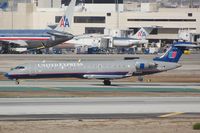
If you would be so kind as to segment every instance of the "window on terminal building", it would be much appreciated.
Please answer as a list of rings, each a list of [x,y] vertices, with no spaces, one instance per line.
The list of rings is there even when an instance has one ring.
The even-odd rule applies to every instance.
[[[103,3],[123,3],[123,0],[78,0],[78,2],[89,3],[96,3],[94,4]],[[62,0],[62,4],[64,4],[68,5],[70,1],[71,0]]]
[[[55,16],[55,23],[59,23],[62,16]]]
[[[133,34],[133,35],[137,33],[141,28],[139,28],[129,27],[128,35],[129,34]],[[155,34],[153,35],[158,34],[158,29],[156,28],[152,30],[149,34]]]
[[[105,23],[105,17],[95,16],[90,16],[92,17],[88,16],[75,16],[74,19],[74,23]]]
[[[158,33],[158,29],[156,28],[157,29],[153,29],[150,34],[155,35],[159,34]]]
[[[93,33],[97,33],[104,34],[104,31],[105,27],[85,27],[85,32],[86,34]]]
[[[191,17],[194,15],[192,13],[188,13],[188,16]]]
[[[111,13],[107,13],[107,16],[111,16]]]
[[[161,21],[166,22],[164,21],[169,22],[196,22],[196,19],[127,19],[127,21]]]
[[[94,3],[123,3],[123,0],[93,0]],[[87,1],[88,0],[86,0],[86,1]]]

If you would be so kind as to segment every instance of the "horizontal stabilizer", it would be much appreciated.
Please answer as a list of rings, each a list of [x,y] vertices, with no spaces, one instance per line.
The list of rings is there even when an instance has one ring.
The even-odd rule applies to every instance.
[[[60,32],[56,31],[51,31],[47,32],[47,33],[56,37],[69,37],[67,36],[73,37],[73,35],[69,33]]]
[[[190,44],[176,44],[173,46],[178,47],[192,48],[200,48],[200,45]]]

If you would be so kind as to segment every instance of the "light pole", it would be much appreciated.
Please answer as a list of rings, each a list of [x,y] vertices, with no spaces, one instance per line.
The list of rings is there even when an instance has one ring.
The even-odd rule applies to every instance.
[[[13,31],[14,27],[13,18],[14,17],[13,12],[14,5],[14,1],[12,0],[10,1],[11,9],[11,27]]]
[[[117,29],[119,29],[119,5],[118,0],[115,0],[115,5],[117,16]]]

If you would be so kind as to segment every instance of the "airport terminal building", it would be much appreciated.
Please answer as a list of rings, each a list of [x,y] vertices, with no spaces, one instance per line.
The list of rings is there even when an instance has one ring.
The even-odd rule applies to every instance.
[[[120,1],[114,3],[79,3],[76,8],[72,25],[72,33],[76,35],[87,33],[104,33],[105,29],[116,29],[114,35],[118,35],[121,33],[115,33],[121,30],[127,30],[126,34],[133,32],[137,32],[140,27],[158,26],[158,28],[152,31],[148,37],[152,42],[167,41],[172,41],[178,39],[178,33],[182,30],[186,30],[194,34],[200,34],[200,8],[179,7],[173,8],[168,8],[162,7],[157,3],[144,3]],[[29,0],[28,3],[25,3],[21,0],[21,2],[13,4],[13,7],[10,7],[6,10],[0,10],[1,19],[0,22],[0,29],[45,29],[49,27],[46,25],[54,25],[58,23],[60,18],[63,14],[65,8],[63,0]],[[193,41],[197,40],[198,36],[193,37]]]

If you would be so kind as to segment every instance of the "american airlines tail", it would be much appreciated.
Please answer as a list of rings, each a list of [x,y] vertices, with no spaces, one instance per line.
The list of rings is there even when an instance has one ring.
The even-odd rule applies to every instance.
[[[143,28],[143,26],[136,34],[132,35],[129,36],[134,39],[142,40],[146,39],[146,38],[150,33],[153,29],[153,27],[147,27]]]
[[[61,19],[60,20],[59,24],[58,25],[54,30],[58,31],[59,32],[69,32],[71,29],[71,25],[73,17],[74,10],[76,2],[76,0],[71,0],[70,4],[69,5],[65,11],[65,12]]]
[[[178,43],[174,43],[161,57],[157,57],[152,60],[156,61],[171,62],[176,63],[178,62],[183,53],[187,53],[187,51],[188,49],[193,47],[197,47],[197,46],[189,42],[176,42]]]

